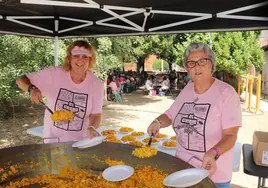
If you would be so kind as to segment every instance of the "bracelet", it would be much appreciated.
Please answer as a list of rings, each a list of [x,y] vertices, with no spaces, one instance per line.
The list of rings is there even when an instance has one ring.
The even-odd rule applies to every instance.
[[[161,124],[162,125],[160,120],[158,119],[160,118],[157,118],[153,121],[156,121],[158,123],[159,127],[160,128],[161,128]]]
[[[93,126],[88,126],[88,128],[93,128],[96,132],[96,128]]]
[[[210,149],[216,152],[215,160],[217,160],[220,156],[221,155],[219,149],[217,148],[212,148]]]

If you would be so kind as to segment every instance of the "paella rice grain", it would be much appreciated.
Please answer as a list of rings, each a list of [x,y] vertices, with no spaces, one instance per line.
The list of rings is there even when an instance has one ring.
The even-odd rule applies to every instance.
[[[139,146],[141,147],[145,145],[141,142],[137,141],[131,141],[127,143],[130,145]]]
[[[137,131],[133,132],[132,131],[131,136],[144,136],[144,132],[135,132]]]
[[[115,135],[116,133],[116,131],[114,130],[105,130],[101,132],[101,134],[106,136]]]
[[[131,132],[135,129],[128,127],[122,127],[118,130],[121,132]]]
[[[72,111],[62,110],[58,110],[56,111],[51,115],[51,119],[56,122],[65,121],[69,121],[74,119],[74,115]]]
[[[135,141],[137,139],[133,136],[129,135],[125,136],[124,135],[121,139],[122,141],[127,142],[131,141]]]
[[[158,139],[154,138],[152,139],[152,143],[158,143],[160,141]],[[142,140],[142,142],[147,143],[148,143],[150,138],[146,138]]]
[[[64,166],[59,172],[59,174],[53,174],[49,173],[37,176],[33,178],[24,178],[18,181],[10,182],[8,186],[5,187],[9,188],[26,187],[32,185],[37,184],[47,188],[107,188],[152,188],[165,188],[162,182],[163,182],[164,178],[168,176],[168,174],[159,169],[148,166],[142,166],[136,167],[133,175],[127,179],[122,181],[116,182],[111,182],[104,180],[101,174],[97,175],[88,173],[87,171],[81,170],[76,170],[68,166]],[[200,184],[190,187],[193,188],[201,188]]]
[[[164,146],[169,147],[176,147],[176,142],[174,141],[165,141],[161,144]]]
[[[155,148],[149,146],[145,146],[141,148],[137,148],[132,152],[132,156],[133,155],[139,158],[149,158],[156,155],[158,150]]]
[[[158,133],[156,137],[157,138],[166,138],[168,136],[166,134]]]
[[[120,139],[119,141],[116,137],[117,136],[112,135],[108,135],[110,136],[107,136],[106,141],[109,142],[118,143],[122,143]]]
[[[112,160],[109,156],[105,161],[105,163],[109,165],[110,166],[120,165],[124,165],[126,163],[124,161],[120,160]]]

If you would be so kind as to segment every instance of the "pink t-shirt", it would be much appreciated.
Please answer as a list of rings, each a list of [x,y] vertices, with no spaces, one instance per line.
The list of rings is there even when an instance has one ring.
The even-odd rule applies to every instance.
[[[120,77],[119,80],[121,84],[125,82],[125,78],[124,77]]]
[[[61,142],[77,141],[87,136],[87,129],[90,124],[89,119],[89,114],[97,114],[102,112],[103,95],[104,93],[103,85],[100,79],[98,79],[92,72],[88,72],[86,77],[84,81],[79,84],[75,84],[72,80],[69,72],[64,71],[62,67],[49,67],[44,69],[39,72],[33,73],[28,74],[27,76],[30,80],[32,84],[39,88],[43,96],[47,96],[47,106],[54,111],[59,110],[70,110],[79,117],[75,116],[74,120],[70,121],[58,122],[53,122],[50,117],[52,115],[45,109],[44,124],[44,138],[54,137],[58,137]],[[56,142],[56,139],[45,139],[45,143],[52,142]]]
[[[110,81],[109,87],[111,87],[112,91],[113,94],[117,94],[119,91],[119,90],[116,83],[113,81],[111,83]]]
[[[240,126],[242,125],[242,118],[240,102],[239,98],[235,90],[229,85],[219,80],[215,79],[215,81],[209,89],[204,94],[197,94],[194,90],[194,83],[190,82],[181,92],[172,105],[165,113],[172,119],[173,128],[177,136],[176,156],[196,167],[201,167],[204,153],[209,150],[221,140],[222,136],[222,130],[230,128]],[[217,170],[210,178],[217,183],[223,183],[231,180],[232,176],[233,148],[221,155],[217,161]],[[191,157],[195,155],[198,159]]]

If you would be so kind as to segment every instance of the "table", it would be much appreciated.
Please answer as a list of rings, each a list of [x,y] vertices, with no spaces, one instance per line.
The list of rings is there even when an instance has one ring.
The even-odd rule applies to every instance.
[[[236,143],[234,149],[234,155],[233,166],[232,171],[234,172],[238,172],[240,167],[240,162],[241,148],[241,144],[237,142]],[[43,126],[37,126],[39,127],[34,127],[27,130],[26,132],[29,134],[43,138]],[[159,151],[166,153],[170,155],[175,156],[176,152],[177,151],[173,148],[165,148],[161,146],[161,143],[152,146],[154,147]],[[97,131],[101,132],[101,131],[109,129],[113,129],[115,130],[117,128],[109,126],[104,126],[104,125],[97,129]],[[117,139],[122,139],[120,138],[125,135],[121,134],[117,134]],[[148,136],[147,134],[146,132],[146,136]],[[139,141],[141,140],[140,138]]]
[[[249,174],[247,175],[257,176],[258,178],[258,184],[257,188],[265,188],[265,181],[267,177],[268,179],[268,167],[265,167],[256,165],[253,159],[252,145],[250,144],[243,144],[243,157],[244,173]]]
[[[43,126],[37,126],[39,127],[34,127],[27,130],[27,134],[29,134],[43,138]],[[154,147],[159,151],[166,153],[170,155],[175,156],[176,152],[176,149],[174,148],[165,148],[161,146],[161,143],[154,145],[151,146]],[[115,130],[117,129],[116,127],[104,126],[104,125],[97,129],[98,132],[100,132],[104,130],[111,130],[111,129]],[[120,140],[122,136],[124,136],[127,134],[123,134],[117,133],[116,135],[117,139],[119,139]],[[144,137],[148,137],[148,136],[146,132]],[[142,138],[136,140],[141,141]]]

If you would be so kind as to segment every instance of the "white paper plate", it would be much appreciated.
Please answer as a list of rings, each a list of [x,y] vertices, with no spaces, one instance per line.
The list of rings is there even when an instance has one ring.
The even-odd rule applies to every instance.
[[[160,142],[162,143],[160,144],[162,148],[167,149],[176,149],[176,145],[175,147],[171,147],[163,146],[163,143],[166,141],[170,142],[169,141],[171,140],[165,140]]]
[[[195,185],[202,181],[205,178],[209,175],[209,172],[207,170],[198,168],[189,168],[191,169],[186,169],[175,172],[166,177],[163,181],[163,183],[166,187],[167,186],[179,188],[187,187]]]
[[[114,182],[117,181],[121,181],[126,179],[130,177],[134,172],[134,168],[130,166],[126,165],[115,165],[117,166],[112,166],[108,168],[103,171],[102,175],[105,180]]]
[[[155,143],[151,142],[152,147],[153,146],[158,145],[160,142],[161,144],[161,142],[158,138],[159,142],[153,142]],[[149,138],[147,137],[144,138],[140,140],[143,144],[147,145],[149,143],[147,142],[143,142],[143,139]]]
[[[87,138],[86,138],[74,143],[72,146],[73,147],[77,147],[82,149],[83,148],[91,147],[99,144],[103,142],[106,138],[106,136],[98,136],[91,139]]]
[[[127,135],[132,133],[134,131],[128,132],[122,132],[118,130],[118,134],[122,134]]]
[[[169,136],[165,136],[167,137],[160,138],[154,137],[157,139],[163,141],[164,140],[168,140],[169,138]]]
[[[120,134],[125,134],[123,135],[130,134],[135,131],[134,130],[134,128],[132,131],[128,132],[121,132],[120,129],[121,128],[123,127],[119,127],[115,130]],[[130,127],[129,126],[129,128],[130,128]]]
[[[159,144],[161,142],[157,142],[155,143],[151,142],[151,146],[155,146]],[[144,143],[146,142],[141,142],[145,145],[148,145],[148,142]]]
[[[146,135],[145,134],[141,136],[132,136],[135,137],[136,139],[140,139],[145,137]],[[132,137],[131,133],[130,134]]]
[[[163,146],[161,143],[161,147],[165,148],[166,149],[176,149],[176,145],[175,147],[171,147]]]

